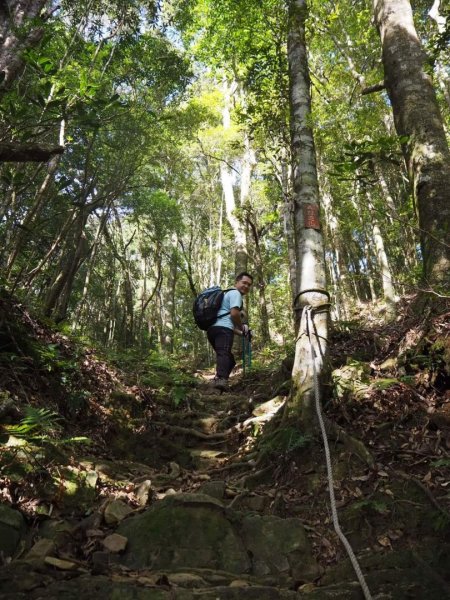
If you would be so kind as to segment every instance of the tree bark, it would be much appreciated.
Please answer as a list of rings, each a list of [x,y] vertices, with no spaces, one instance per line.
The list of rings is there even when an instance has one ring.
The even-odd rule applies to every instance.
[[[226,216],[234,235],[235,245],[235,274],[247,270],[248,259],[247,250],[247,242],[244,228],[242,224],[235,214],[236,206],[233,185],[233,179],[230,167],[224,162],[222,162],[220,168],[221,181],[225,203]],[[225,130],[229,129],[231,125],[230,107],[231,97],[237,84],[230,86],[224,80],[224,92],[225,98],[223,112],[223,126]]]
[[[392,106],[397,134],[404,138],[402,147],[415,200],[418,208],[422,250],[424,278],[429,285],[443,285],[450,271],[450,256],[449,235],[450,205],[448,201],[448,192],[450,188],[450,154],[435,92],[427,68],[427,60],[414,26],[411,6],[409,0],[373,0],[375,22],[381,36],[385,82]]]
[[[19,144],[2,142],[0,145],[0,162],[46,162],[54,156],[64,153],[64,146],[48,146],[36,144]]]
[[[256,288],[258,291],[259,309],[260,317],[260,328],[257,336],[263,345],[270,343],[271,339],[269,324],[269,314],[267,309],[266,292],[266,282],[264,274],[262,253],[260,243],[260,235],[256,224],[249,216],[247,219],[253,236],[254,246],[254,262],[256,273]]]
[[[287,415],[299,419],[305,427],[312,429],[314,425],[314,367],[319,377],[323,374],[323,362],[326,355],[328,334],[328,296],[326,290],[326,274],[323,239],[318,218],[319,212],[319,191],[314,140],[311,124],[311,105],[310,84],[305,37],[305,23],[307,15],[307,8],[305,0],[289,0],[288,56],[290,90],[291,146],[293,166],[293,191],[297,268],[297,305],[300,309],[310,305],[314,310],[314,331],[311,336],[311,344],[314,349],[316,360],[312,358],[310,343],[303,331],[297,337],[293,373],[293,393],[287,405]],[[314,215],[311,223],[308,215],[311,210]]]
[[[42,13],[44,7],[48,4],[48,0],[5,0],[0,5],[0,74],[2,78],[0,85],[0,95],[9,89],[14,81],[20,74],[24,65],[23,54],[25,50],[38,44],[44,33]]]
[[[369,196],[367,194],[368,204],[372,219],[372,228],[373,242],[375,247],[378,266],[381,277],[383,293],[383,297],[386,305],[386,316],[388,320],[396,316],[396,297],[391,270],[385,247],[384,241],[375,211]]]

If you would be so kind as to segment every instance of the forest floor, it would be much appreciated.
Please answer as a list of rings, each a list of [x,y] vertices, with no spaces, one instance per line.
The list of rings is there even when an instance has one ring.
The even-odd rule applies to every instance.
[[[0,420],[2,424],[0,476],[0,550],[4,565],[0,569],[0,598],[78,598],[201,599],[359,598],[363,596],[344,549],[333,528],[323,445],[319,438],[280,425],[280,416],[289,391],[289,360],[236,375],[229,391],[221,394],[209,386],[210,372],[197,372],[194,379],[162,363],[119,370],[96,357],[93,352],[32,317],[24,308],[5,296],[0,299]],[[448,313],[415,316],[406,300],[397,321],[385,326],[370,312],[334,331],[330,346],[334,392],[323,408],[327,418],[342,427],[343,435],[330,441],[337,508],[341,526],[359,560],[373,598],[449,598],[450,464],[450,354]],[[354,439],[362,441],[367,452],[362,452]]]

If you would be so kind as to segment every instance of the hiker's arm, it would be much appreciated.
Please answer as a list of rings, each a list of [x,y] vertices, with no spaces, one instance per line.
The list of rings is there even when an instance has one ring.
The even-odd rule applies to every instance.
[[[235,328],[234,330],[236,334],[242,335],[242,327],[241,312],[240,308],[235,307],[230,309],[230,316],[232,320],[233,324]]]

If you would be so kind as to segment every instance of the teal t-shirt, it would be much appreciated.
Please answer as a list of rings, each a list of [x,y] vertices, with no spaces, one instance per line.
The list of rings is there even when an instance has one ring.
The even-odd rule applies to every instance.
[[[234,329],[234,325],[231,318],[230,314],[225,314],[230,312],[231,308],[236,308],[240,309],[242,306],[242,296],[240,292],[236,289],[232,289],[224,294],[224,297],[220,308],[218,312],[218,318],[213,325],[214,327],[216,326],[225,327],[230,329]]]

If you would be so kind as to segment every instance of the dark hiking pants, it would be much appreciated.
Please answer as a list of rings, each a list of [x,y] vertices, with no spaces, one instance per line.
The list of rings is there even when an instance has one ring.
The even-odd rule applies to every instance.
[[[225,327],[218,327],[212,326],[207,331],[207,337],[216,354],[216,377],[222,379],[228,379],[230,374],[236,363],[235,359],[232,353],[232,348],[234,336],[233,330]]]

